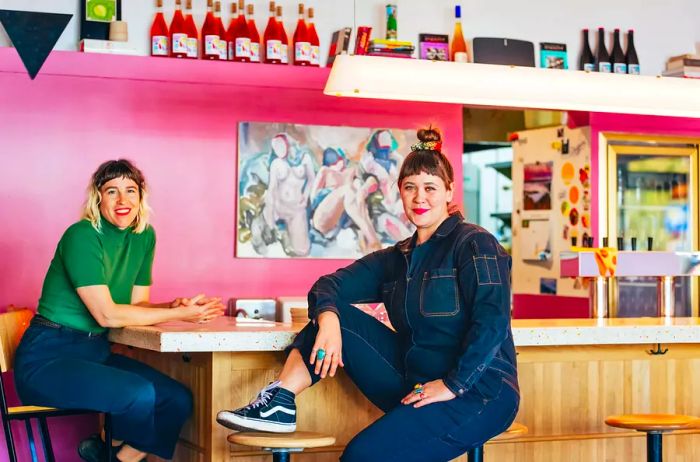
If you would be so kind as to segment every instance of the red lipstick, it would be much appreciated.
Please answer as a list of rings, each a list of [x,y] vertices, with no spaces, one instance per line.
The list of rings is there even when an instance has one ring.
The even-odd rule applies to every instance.
[[[419,208],[413,208],[412,211],[417,214],[420,215],[421,215],[429,211],[429,209]]]

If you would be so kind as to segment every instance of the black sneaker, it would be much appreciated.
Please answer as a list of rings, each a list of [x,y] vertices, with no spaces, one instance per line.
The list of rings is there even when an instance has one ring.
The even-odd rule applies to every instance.
[[[249,430],[280,433],[294,432],[296,428],[296,415],[295,394],[280,387],[281,382],[277,381],[264,388],[258,395],[256,399],[247,406],[234,410],[228,410],[220,411],[217,415],[217,422],[228,428],[240,431],[245,431]]]
[[[78,447],[78,452],[81,459],[86,462],[103,462],[107,461],[106,444],[98,434],[94,434],[89,437],[81,441]],[[112,458],[110,462],[120,462],[116,455],[120,451],[124,444],[123,442],[117,446],[113,446],[112,453]],[[144,457],[140,462],[146,462],[148,458]]]

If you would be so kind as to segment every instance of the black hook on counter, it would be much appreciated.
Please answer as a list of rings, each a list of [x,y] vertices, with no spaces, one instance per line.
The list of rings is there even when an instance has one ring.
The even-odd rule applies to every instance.
[[[188,354],[182,354],[182,359],[184,363],[190,363],[191,361],[191,356]]]
[[[661,344],[657,343],[656,349],[648,350],[647,349],[647,353],[650,355],[663,355],[667,353],[668,352],[668,348],[666,348],[662,350],[661,348]]]

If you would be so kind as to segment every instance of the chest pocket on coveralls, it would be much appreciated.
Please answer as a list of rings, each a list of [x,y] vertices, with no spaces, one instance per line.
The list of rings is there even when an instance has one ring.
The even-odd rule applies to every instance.
[[[425,272],[421,286],[420,299],[420,311],[422,315],[427,317],[434,316],[455,316],[460,310],[458,286],[456,280],[457,269],[453,268],[440,268]]]

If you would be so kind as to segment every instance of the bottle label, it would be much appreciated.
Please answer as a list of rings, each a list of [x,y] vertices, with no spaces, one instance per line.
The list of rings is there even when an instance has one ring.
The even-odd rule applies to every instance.
[[[204,38],[204,53],[206,57],[213,56],[220,56],[219,47],[219,35],[206,35]]]
[[[188,38],[187,34],[183,33],[174,33],[172,39],[172,49],[173,53],[186,54],[188,51],[187,42]]]
[[[630,64],[627,70],[628,74],[639,75],[640,73],[640,65],[638,64]]]
[[[251,54],[251,42],[250,38],[244,37],[239,37],[235,39],[235,58],[250,58]]]
[[[310,61],[312,65],[316,66],[320,66],[320,47],[317,45],[312,45],[311,48],[310,57]]]
[[[613,68],[613,72],[617,74],[626,74],[627,72],[627,65],[624,63],[615,63]]]
[[[195,60],[198,56],[198,39],[193,37],[188,37],[187,42],[187,57],[190,58],[195,58]]]
[[[227,60],[228,58],[228,42],[224,39],[219,39],[218,44],[219,56],[220,60]]]
[[[281,44],[281,62],[284,64],[288,64],[289,60],[288,44]]]
[[[598,71],[602,73],[611,73],[612,69],[611,63],[607,62],[602,62],[598,64]]]
[[[152,36],[152,44],[151,55],[156,56],[168,56],[169,52],[169,37],[160,35],[161,36]]]
[[[460,62],[464,63],[468,62],[468,56],[466,52],[455,52],[454,57],[454,62]]]
[[[258,42],[251,42],[251,46],[250,50],[251,50],[250,56],[251,62],[260,62],[260,43]]]
[[[585,63],[583,66],[583,70],[589,72],[595,72],[595,64],[593,63]]]
[[[294,48],[295,56],[295,62],[310,62],[311,48],[311,44],[308,42],[304,42],[300,41],[295,43],[295,50]]]
[[[266,60],[281,60],[282,56],[282,45],[280,40],[266,40]]]

